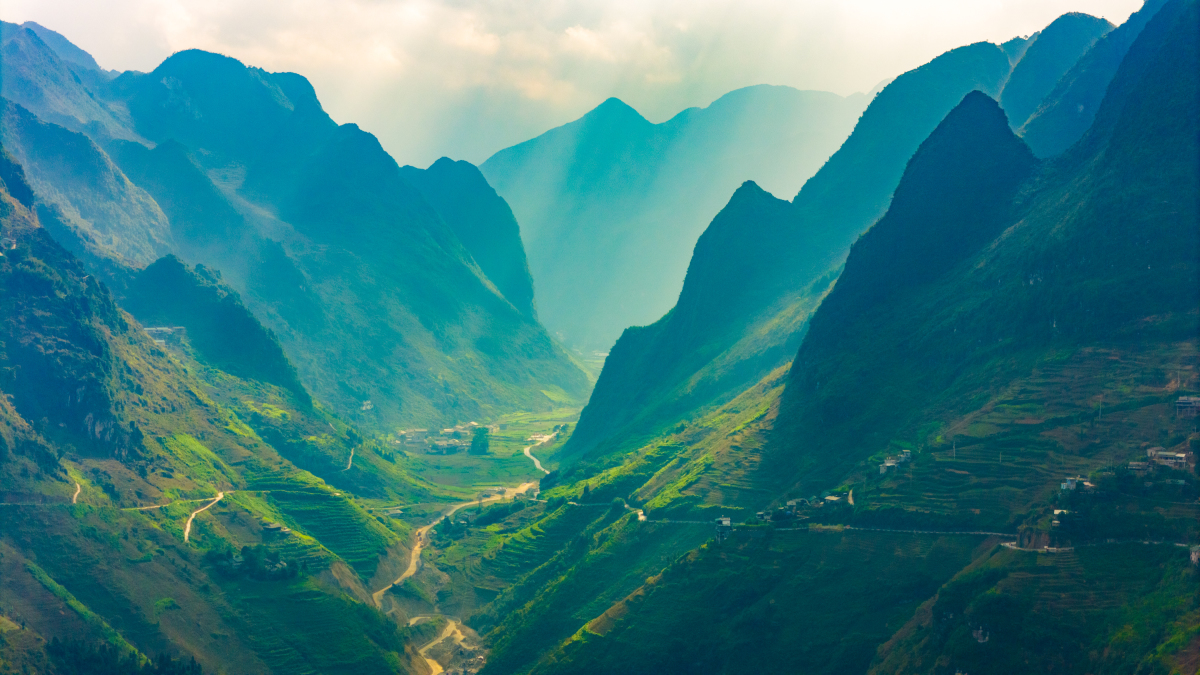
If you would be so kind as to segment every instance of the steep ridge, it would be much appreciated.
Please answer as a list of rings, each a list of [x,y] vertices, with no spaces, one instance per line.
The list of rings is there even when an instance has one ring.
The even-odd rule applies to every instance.
[[[102,285],[38,226],[36,216],[8,192],[21,193],[19,169],[4,156],[4,187],[0,192],[0,233],[17,244],[0,255],[0,481],[5,518],[0,518],[0,607],[23,627],[16,647],[35,659],[50,638],[84,640],[60,647],[70,652],[100,640],[136,662],[145,654],[196,658],[206,671],[389,673],[415,667],[415,652],[405,646],[408,634],[364,603],[365,589],[377,568],[389,574],[388,557],[405,557],[406,527],[377,521],[347,497],[279,454],[312,461],[329,451],[341,458],[357,443],[362,467],[392,466],[342,422],[318,410],[294,406],[295,396],[268,384],[219,373],[192,358],[186,337],[178,345],[156,346]],[[392,469],[386,493],[428,500],[431,492]],[[293,532],[275,536],[259,523],[285,522]],[[189,518],[200,503],[213,505]],[[188,520],[192,525],[187,542],[182,535]]]
[[[30,183],[42,202],[44,223],[77,254],[90,260],[112,258],[124,264],[144,265],[171,251],[173,244],[168,220],[152,197],[129,180],[104,152],[86,135],[41,120],[20,105],[0,98],[0,137],[14,158],[24,166]]]
[[[519,227],[508,205],[487,182],[476,166],[466,162],[442,158],[425,170],[406,165],[400,169],[402,177],[419,190],[471,255],[480,268],[506,299],[527,317],[536,318],[533,282],[530,275]]]
[[[854,457],[841,449],[828,456],[816,447],[879,447],[908,414],[929,404],[927,397],[946,390],[965,374],[1003,357],[1014,368],[1029,367],[1025,359],[1042,350],[1116,341],[1132,330],[1143,340],[1187,338],[1194,323],[1196,258],[1195,160],[1194,113],[1187,112],[1196,88],[1180,80],[1180,65],[1164,63],[1171,48],[1188,64],[1188,45],[1162,41],[1157,36],[1179,28],[1170,11],[1155,20],[1125,60],[1093,128],[1076,153],[1051,168],[1016,205],[1022,214],[1008,217],[1017,226],[976,258],[958,263],[959,273],[906,292],[882,307],[853,291],[866,287],[891,293],[896,280],[868,270],[869,237],[863,237],[861,272],[849,275],[853,254],[837,287],[815,316],[794,365],[781,418],[807,430],[809,450],[790,445],[794,458],[835,464],[841,472]],[[866,382],[878,382],[871,390],[888,393],[866,407],[860,393]],[[961,217],[978,221],[987,211],[972,208]],[[995,180],[990,171],[967,180]],[[824,472],[811,471],[806,480],[818,481]],[[1007,368],[997,366],[995,377],[1003,377]],[[924,220],[919,210],[908,221]]]
[[[220,270],[254,313],[270,326],[319,398],[344,411],[370,410],[369,423],[381,425],[427,424],[489,416],[513,409],[543,410],[587,395],[588,380],[536,322],[527,290],[525,314],[501,296],[454,233],[371,136],[351,125],[337,126],[322,110],[311,86],[300,75],[267,73],[218,55],[189,51],[176,54],[150,74],[124,73],[102,91],[112,104],[127,107],[137,132],[157,144],[152,151],[130,142],[110,142],[114,157],[167,209],[177,244],[138,258],[144,264],[173,251],[189,262]],[[518,242],[506,254],[521,255]]]
[[[1175,399],[1200,389],[1195,365],[1200,331],[1200,226],[1196,2],[1172,2],[1144,31],[1115,77],[1091,131],[1067,156],[1040,165],[1011,131],[996,103],[972,93],[940,124],[910,161],[888,213],[853,248],[840,279],[817,312],[789,374],[782,403],[772,403],[767,380],[743,403],[664,435],[618,465],[543,492],[550,499],[593,500],[627,493],[650,517],[636,546],[653,548],[655,521],[683,524],[719,513],[736,516],[732,534],[682,556],[550,650],[520,653],[519,668],[537,673],[628,672],[759,672],[783,667],[808,672],[941,673],[1190,671],[1200,610],[1196,577],[1182,543],[1197,544],[1196,498],[1200,490],[1193,466],[1136,470],[1154,444],[1182,453],[1200,446],[1193,420],[1174,415]],[[544,627],[537,607],[527,606],[506,618],[497,648],[513,655],[523,629]],[[795,514],[767,509],[768,523],[737,523],[746,510],[801,497]],[[585,581],[569,573],[552,583],[543,597]],[[1014,546],[1003,545],[976,530],[1012,532]],[[896,469],[882,463],[903,449],[913,458]],[[1059,488],[1064,476],[1083,476],[1076,492]],[[670,504],[690,499],[694,516],[671,510]],[[885,243],[902,249],[896,256],[883,255]],[[758,503],[737,496],[758,491]]]
[[[103,142],[113,138],[132,139],[137,137],[107,104],[91,92],[77,70],[94,85],[100,85],[108,80],[90,56],[67,41],[60,35],[29,22],[21,26],[0,21],[0,76],[0,95],[32,111],[43,120],[64,126],[75,131],[84,131]]]
[[[137,273],[127,289],[124,306],[145,325],[174,327],[181,326],[187,331],[189,341],[200,353],[203,361],[239,377],[274,384],[294,394],[302,407],[311,405],[310,399],[274,335],[263,327],[242,304],[236,293],[222,283],[218,274],[200,266],[192,270],[174,256],[166,256]]]
[[[612,351],[567,449],[580,456],[599,446],[635,445],[710,405],[720,405],[786,362],[803,336],[806,321],[836,277],[850,245],[879,216],[895,189],[906,161],[947,112],[974,89],[997,93],[1011,68],[1008,55],[996,45],[981,43],[947,52],[922,67],[899,76],[875,97],[850,137],[789,204],[753,189],[768,206],[738,212],[736,197],[699,240],[676,308],[651,327],[628,330]]]
[[[1023,54],[1005,85],[998,99],[1014,129],[1021,128],[1059,81],[1098,40],[1115,27],[1104,19],[1080,13],[1069,13],[1060,17],[1040,32]]]
[[[1139,10],[1131,15],[1127,21],[1098,40],[1092,48],[1058,80],[1054,87],[1043,99],[1036,110],[1020,129],[1020,134],[1037,156],[1043,158],[1058,155],[1082,137],[1091,125],[1109,84],[1129,49],[1150,19],[1166,4],[1166,0],[1147,0]]]
[[[792,191],[813,173],[846,137],[867,100],[862,94],[844,98],[822,92],[800,91],[785,87],[756,86],[731,92],[703,109],[689,109],[660,124],[653,124],[618,99],[609,99],[580,119],[494,155],[479,167],[516,213],[539,294],[539,313],[549,329],[579,349],[606,351],[625,326],[649,323],[668,310],[678,294],[692,244],[735,188],[747,179]]]

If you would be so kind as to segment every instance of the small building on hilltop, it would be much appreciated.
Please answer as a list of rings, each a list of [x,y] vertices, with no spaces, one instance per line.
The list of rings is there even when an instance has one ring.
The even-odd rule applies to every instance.
[[[1177,399],[1176,404],[1176,413],[1178,417],[1190,418],[1200,416],[1200,397],[1186,396],[1182,396]]]

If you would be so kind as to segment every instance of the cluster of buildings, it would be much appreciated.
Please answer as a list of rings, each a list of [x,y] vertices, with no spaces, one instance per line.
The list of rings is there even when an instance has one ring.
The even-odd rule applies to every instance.
[[[423,449],[429,454],[453,454],[470,448],[475,431],[480,428],[486,428],[491,433],[497,433],[506,426],[501,424],[483,425],[473,421],[441,430],[435,434],[427,429],[419,429],[401,430],[398,434],[398,438],[392,443],[405,446]]]
[[[1195,462],[1193,452],[1170,452],[1161,447],[1146,448],[1146,461],[1131,461],[1127,464],[1128,470],[1141,474],[1145,473],[1159,466],[1182,470],[1186,470]]]
[[[900,465],[911,461],[912,457],[911,450],[904,449],[899,456],[890,456],[886,458],[884,462],[879,465],[879,472],[881,475],[886,474],[890,471],[894,470]]]
[[[262,524],[262,531],[265,538],[283,538],[289,536],[291,532],[289,528],[277,522],[270,522],[264,521]]]

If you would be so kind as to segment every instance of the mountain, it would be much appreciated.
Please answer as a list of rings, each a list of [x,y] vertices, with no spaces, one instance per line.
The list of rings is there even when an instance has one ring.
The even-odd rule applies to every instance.
[[[109,78],[88,54],[72,44],[60,35],[31,22],[19,25],[0,21],[0,51],[3,55],[0,65],[0,95],[32,111],[41,119],[78,131],[85,131],[102,142],[111,138],[132,139],[137,138],[122,117],[88,87],[100,88]]]
[[[1020,128],[1021,135],[1038,157],[1058,155],[1083,136],[1090,126],[1109,84],[1128,50],[1151,18],[1167,4],[1164,0],[1148,0],[1141,9],[1133,13],[1125,23],[1103,36],[1058,81]]]
[[[511,205],[522,230],[533,278],[539,290],[539,314],[549,329],[580,349],[605,351],[625,326],[648,324],[668,310],[678,294],[692,244],[732,190],[749,178],[770,189],[796,189],[839,147],[868,101],[862,94],[844,98],[832,94],[763,85],[730,92],[704,109],[691,108],[660,124],[652,124],[623,102],[611,98],[578,120],[496,154],[479,167],[488,180]]]
[[[407,165],[401,168],[402,177],[419,190],[471,255],[487,277],[508,301],[527,317],[536,318],[534,303],[534,290],[518,225],[508,205],[487,182],[477,167],[467,162],[442,158],[424,171]]]
[[[887,213],[854,244],[840,277],[814,314],[792,366],[779,369],[723,406],[670,429],[631,452],[567,472],[542,496],[586,506],[621,498],[644,510],[592,533],[569,554],[549,559],[538,591],[519,585],[471,623],[489,630],[495,646],[486,672],[584,673],[760,672],[783,669],[817,673],[1192,672],[1200,617],[1199,583],[1187,550],[1200,542],[1195,511],[1200,490],[1194,462],[1155,463],[1153,453],[1194,453],[1200,443],[1193,419],[1176,413],[1176,400],[1200,389],[1195,367],[1200,331],[1200,162],[1197,3],[1174,1],[1151,20],[1123,60],[1088,133],[1063,156],[1038,162],[991,97],[971,92],[942,119],[907,164]],[[671,560],[632,588],[610,560],[636,569],[648,557]],[[709,518],[731,515],[733,528],[714,538]],[[608,577],[607,603],[583,600]],[[708,540],[686,551],[689,530]]]
[[[1027,47],[1002,90],[999,100],[1014,128],[1020,128],[1036,110],[1066,72],[1102,37],[1115,27],[1104,19],[1080,13],[1068,13],[1058,18],[1037,35],[1032,44]]]
[[[386,500],[425,501],[446,495],[406,473],[407,460],[358,435],[351,426],[268,381],[277,375],[268,366],[290,367],[269,335],[221,284],[168,258],[146,269],[134,283],[154,286],[142,303],[144,316],[185,316],[191,326],[156,343],[105,287],[39,226],[19,165],[0,152],[0,235],[10,241],[0,255],[0,497],[6,517],[0,520],[0,607],[4,628],[0,657],[4,664],[39,664],[40,672],[73,673],[72,661],[96,668],[96,643],[114,660],[162,663],[153,672],[199,673],[181,668],[195,659],[204,672],[388,673],[417,671],[419,658],[408,644],[424,634],[401,628],[374,609],[369,590],[387,585],[408,561],[411,527],[371,516],[358,500],[363,494]],[[213,318],[239,333],[242,355],[213,350],[219,336],[202,329]],[[329,483],[297,465],[329,475]],[[350,469],[345,456],[358,457]]]
[[[310,84],[298,75],[266,73],[218,55],[188,50],[175,55],[150,74],[124,73],[98,88],[93,95],[107,106],[128,111],[131,140],[97,136],[104,148],[80,134],[40,121],[17,106],[6,108],[4,133],[46,206],[42,221],[109,281],[125,301],[126,265],[141,267],[168,254],[221,273],[224,281],[272,331],[317,397],[343,411],[368,412],[363,421],[382,428],[494,416],[513,409],[543,410],[586,397],[589,380],[536,321],[531,283],[520,278],[525,261],[517,227],[503,202],[479,175],[453,168],[432,170],[424,185],[446,214],[445,220],[371,136],[350,125],[337,126],[322,109]],[[461,232],[497,280],[492,280],[457,234]]]
[[[26,177],[43,204],[39,207],[46,225],[77,254],[90,260],[110,258],[126,264],[144,265],[171,251],[174,246],[169,222],[153,198],[129,180],[96,143],[83,134],[41,120],[20,105],[0,98],[0,137],[14,158],[25,167]]]
[[[580,456],[602,447],[611,450],[635,445],[711,406],[721,405],[789,360],[803,337],[807,319],[836,278],[851,244],[885,210],[908,159],[944,116],[972,89],[998,93],[1012,67],[1008,55],[997,45],[979,43],[947,52],[922,67],[898,76],[873,99],[849,138],[789,204],[753,186],[743,186],[698,240],[676,307],[654,325],[628,329],[613,349],[567,448]]]

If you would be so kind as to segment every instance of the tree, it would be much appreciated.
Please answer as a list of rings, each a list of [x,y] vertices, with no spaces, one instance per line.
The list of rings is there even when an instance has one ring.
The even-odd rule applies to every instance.
[[[488,454],[490,445],[489,430],[487,427],[477,427],[474,432],[471,445],[469,450],[469,454],[474,455],[484,455]]]

